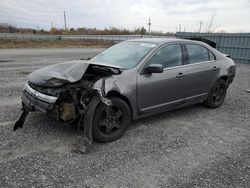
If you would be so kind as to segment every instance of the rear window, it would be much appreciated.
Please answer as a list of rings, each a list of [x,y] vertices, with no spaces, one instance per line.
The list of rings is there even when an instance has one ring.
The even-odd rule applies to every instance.
[[[199,45],[187,44],[186,46],[189,56],[189,63],[192,64],[201,62],[205,62],[210,60],[209,54],[207,49]]]

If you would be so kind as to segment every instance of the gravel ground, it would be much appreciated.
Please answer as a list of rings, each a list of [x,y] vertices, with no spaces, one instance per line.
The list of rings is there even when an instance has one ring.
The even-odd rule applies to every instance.
[[[166,113],[134,122],[122,138],[114,142],[105,144],[95,143],[90,154],[86,155],[75,154],[70,152],[77,135],[77,130],[73,127],[59,125],[42,114],[36,113],[29,116],[24,127],[16,132],[12,132],[13,122],[17,118],[20,107],[20,95],[28,73],[40,67],[53,63],[57,63],[66,60],[85,58],[97,53],[101,49],[20,49],[16,50],[0,50],[0,105],[0,187],[139,187],[250,187],[250,94],[244,91],[250,88],[250,65],[237,64],[237,75],[234,82],[229,88],[225,102],[220,108],[211,110],[198,105]]]

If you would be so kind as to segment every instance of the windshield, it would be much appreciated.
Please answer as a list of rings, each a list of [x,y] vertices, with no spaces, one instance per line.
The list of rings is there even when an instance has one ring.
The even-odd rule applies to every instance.
[[[152,43],[134,42],[122,42],[109,48],[98,54],[89,61],[94,62],[96,62],[108,64],[118,66],[127,69],[129,69],[133,67],[139,63],[139,61],[157,44]]]

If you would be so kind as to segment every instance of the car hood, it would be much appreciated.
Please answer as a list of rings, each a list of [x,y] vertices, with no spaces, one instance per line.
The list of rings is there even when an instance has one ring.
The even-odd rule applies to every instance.
[[[62,84],[60,85],[67,83],[73,83],[78,81],[81,80],[85,73],[89,67],[93,67],[101,69],[106,68],[110,69],[110,74],[114,74],[119,73],[121,72],[121,68],[116,66],[108,65],[101,63],[92,63],[88,61],[80,60],[76,60],[78,61],[70,61],[56,64],[44,67],[33,72],[28,76],[28,80],[32,83],[42,86],[53,86],[53,84],[52,80],[60,80]]]

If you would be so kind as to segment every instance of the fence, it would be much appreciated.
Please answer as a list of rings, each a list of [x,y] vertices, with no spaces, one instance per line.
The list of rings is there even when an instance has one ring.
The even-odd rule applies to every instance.
[[[223,53],[228,54],[229,54],[234,61],[238,63],[249,63],[250,65],[250,33],[199,33],[181,32],[177,32],[176,35],[177,38],[192,38],[190,37],[199,38],[205,38],[212,41],[216,43],[217,47],[216,48]]]
[[[162,37],[167,37],[165,36],[161,36],[141,35],[58,35],[38,34],[26,34],[6,33],[0,33],[0,39],[5,39],[24,40],[98,40],[105,41],[120,42],[126,40],[134,39],[139,38],[143,38]]]

